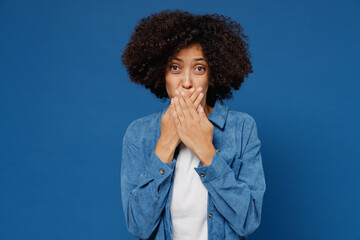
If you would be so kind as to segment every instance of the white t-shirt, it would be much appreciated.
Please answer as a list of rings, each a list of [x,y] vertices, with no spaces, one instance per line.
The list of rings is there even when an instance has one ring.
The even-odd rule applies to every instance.
[[[208,192],[194,168],[198,167],[199,161],[198,157],[185,145],[181,141],[179,152],[176,163],[175,170],[174,183],[170,207],[173,229],[173,240],[208,240],[207,217],[207,206]]]

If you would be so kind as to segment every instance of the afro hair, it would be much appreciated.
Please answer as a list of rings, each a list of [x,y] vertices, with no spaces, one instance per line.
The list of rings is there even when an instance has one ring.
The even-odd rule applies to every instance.
[[[160,99],[168,99],[169,97],[166,91],[165,82],[165,70],[170,58],[175,55],[183,48],[195,43],[200,44],[209,67],[209,86],[207,94],[207,104],[213,107],[216,99],[230,99],[232,96],[231,88],[238,90],[244,80],[252,71],[251,56],[248,49],[247,36],[243,33],[243,29],[240,24],[222,15],[214,14],[196,15],[185,11],[175,10],[165,10],[141,19],[131,36],[129,41],[124,50],[121,59],[132,82],[143,85],[148,88]]]

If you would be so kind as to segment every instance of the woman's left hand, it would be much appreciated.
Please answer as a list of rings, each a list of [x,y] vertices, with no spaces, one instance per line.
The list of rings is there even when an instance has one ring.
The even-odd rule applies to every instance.
[[[208,119],[201,105],[196,109],[193,103],[186,94],[177,94],[172,100],[171,105],[172,103],[175,107],[173,111],[173,118],[175,122],[178,134],[181,141],[191,150],[197,155],[201,162],[203,166],[210,165],[216,150],[215,149],[212,142],[213,140],[213,125]]]

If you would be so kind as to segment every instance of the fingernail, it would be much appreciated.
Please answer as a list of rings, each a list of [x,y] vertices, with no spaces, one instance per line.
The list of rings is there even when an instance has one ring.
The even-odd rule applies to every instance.
[[[178,95],[179,93],[179,91],[177,90],[175,90],[175,94]]]
[[[181,92],[182,96],[185,96],[185,94],[182,90]]]

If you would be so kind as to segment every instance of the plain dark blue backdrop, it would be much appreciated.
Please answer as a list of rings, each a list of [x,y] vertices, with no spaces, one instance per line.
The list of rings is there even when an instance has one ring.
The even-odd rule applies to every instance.
[[[141,18],[163,9],[181,9],[196,13],[218,13],[228,16],[242,24],[248,36],[254,71],[241,88],[227,104],[232,109],[249,113],[257,122],[259,136],[262,141],[262,151],[267,187],[264,199],[262,223],[258,230],[248,238],[255,240],[360,239],[360,160],[359,156],[360,138],[360,48],[360,0],[334,1],[204,1],[164,1],[48,1],[0,0],[0,240],[34,239],[38,240],[89,239],[133,239],[126,229],[120,196],[120,173],[122,138],[126,128],[133,120],[164,108],[166,104],[157,99],[146,89],[131,83],[120,60],[121,52],[124,48],[134,27]]]

